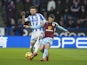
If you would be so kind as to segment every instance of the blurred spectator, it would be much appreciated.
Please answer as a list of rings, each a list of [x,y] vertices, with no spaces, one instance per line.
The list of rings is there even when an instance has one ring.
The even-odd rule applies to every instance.
[[[14,35],[13,29],[14,30],[16,23],[15,25],[15,21],[14,18],[9,18],[11,19],[6,22],[9,22],[9,25],[7,25],[6,30],[7,34],[6,32],[6,35]]]
[[[22,22],[20,17],[17,22],[18,22],[15,26],[14,30],[13,28],[14,35],[19,35],[17,36],[23,35],[23,27]]]
[[[6,27],[4,26],[6,25],[7,36],[8,35],[22,35],[23,33],[23,27],[21,23],[21,14],[19,14],[23,11],[27,14],[25,15],[30,14],[29,11],[29,10],[32,5],[37,6],[39,10],[38,11],[43,14],[46,19],[47,19],[48,15],[50,14],[54,14],[56,18],[55,21],[61,25],[61,26],[69,28],[76,28],[78,29],[83,28],[87,28],[87,0],[0,0],[0,26]]]
[[[13,20],[10,19],[15,19],[15,6],[14,1],[10,1],[9,4],[7,1],[6,4],[7,2],[6,7],[7,12],[5,13],[7,13],[7,17],[5,23],[6,26],[9,27],[8,32],[9,32],[11,25],[11,21]],[[9,34],[11,33],[7,33]],[[7,5],[8,5],[8,6],[7,7]]]
[[[41,2],[39,1],[41,0],[32,0],[32,5],[38,7],[39,7]]]
[[[84,23],[80,21],[82,20],[78,19],[76,22],[76,28],[78,29],[83,27],[82,23]]]
[[[70,11],[71,11],[73,16],[78,17],[79,17],[80,7],[79,0],[73,0],[73,4],[71,6]]]
[[[70,13],[68,9],[66,8],[64,11],[64,20],[67,21],[68,21],[68,17],[70,16]]]
[[[64,25],[65,22],[63,17],[61,17],[59,23],[61,26],[65,27],[65,23]]]
[[[6,2],[10,2],[15,0],[3,0]]]
[[[29,10],[31,6],[32,5],[31,0],[25,0],[24,5],[24,9],[27,14],[29,14]]]
[[[11,18],[15,18],[15,6],[14,1],[11,1],[8,6],[8,17]]]
[[[85,14],[87,14],[87,0],[85,0],[83,1],[83,4],[85,8]],[[87,15],[86,16],[87,16]]]
[[[47,6],[47,11],[55,10],[56,6],[56,4],[54,0],[49,0]]]
[[[0,15],[3,15],[5,11],[5,6],[4,6],[2,1],[0,1]]]
[[[21,16],[20,15],[23,10],[24,9],[23,4],[21,0],[16,0],[16,19],[20,18]]]
[[[47,12],[48,14],[46,15],[52,14],[56,15],[56,11],[55,7],[56,9],[56,4],[54,0],[49,0],[47,6]]]
[[[57,0],[56,4],[56,8],[57,14],[62,15],[63,13],[64,8],[63,4],[61,0]]]
[[[70,14],[70,9],[72,2],[72,0],[65,0],[65,3],[63,3],[64,11],[64,13],[68,12],[66,13]]]
[[[18,35],[23,35],[23,26],[21,22],[21,19],[19,17],[18,22],[19,23],[15,24],[15,21],[12,17],[10,20],[11,23],[9,24],[11,25],[6,27],[6,33],[7,31],[6,35],[12,35],[12,36],[17,35],[20,36]]]
[[[82,5],[81,8],[80,14],[79,14],[81,19],[86,17],[86,11],[85,6]]]
[[[4,26],[4,22],[5,12],[5,6],[4,6],[2,1],[0,1],[0,27],[3,27]]]
[[[40,11],[42,14],[42,11],[47,11],[47,8],[48,0],[41,0]]]
[[[68,21],[66,24],[66,27],[70,29],[71,28],[75,28],[75,21],[74,21],[72,16],[69,16]]]
[[[63,4],[64,8],[69,10],[72,3],[72,0],[65,0],[65,2]]]
[[[5,25],[4,26],[4,21],[1,15],[0,16],[0,27],[4,27]]]

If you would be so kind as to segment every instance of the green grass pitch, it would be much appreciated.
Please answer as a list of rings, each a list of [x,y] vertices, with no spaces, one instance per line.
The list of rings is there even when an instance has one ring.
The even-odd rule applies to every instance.
[[[30,49],[26,48],[0,48],[0,65],[87,65],[87,49],[49,49],[50,55],[50,60],[48,62],[44,61],[46,62],[42,62],[40,61],[41,55],[41,54],[42,53],[38,52],[38,56],[31,61],[25,59],[25,53]]]

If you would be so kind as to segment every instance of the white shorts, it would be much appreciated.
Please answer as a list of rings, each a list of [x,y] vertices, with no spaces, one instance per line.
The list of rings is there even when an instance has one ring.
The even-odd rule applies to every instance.
[[[31,43],[33,41],[37,41],[38,37],[42,36],[43,38],[44,32],[42,31],[35,31],[31,33]]]
[[[41,44],[46,45],[48,42],[51,46],[53,42],[53,38],[47,37],[45,38],[44,38],[41,40],[40,41]]]

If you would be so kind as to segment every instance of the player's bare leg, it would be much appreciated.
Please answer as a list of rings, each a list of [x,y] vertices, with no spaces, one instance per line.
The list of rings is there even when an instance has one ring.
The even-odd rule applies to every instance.
[[[39,49],[41,52],[42,54],[44,52],[44,48],[45,48],[43,44],[40,44]]]

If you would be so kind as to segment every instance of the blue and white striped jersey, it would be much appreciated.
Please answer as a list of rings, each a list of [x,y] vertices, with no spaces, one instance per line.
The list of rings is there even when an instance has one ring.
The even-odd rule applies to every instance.
[[[25,22],[30,21],[31,26],[34,27],[39,26],[41,22],[46,22],[46,21],[42,14],[38,13],[34,14],[36,15],[29,15],[26,19],[25,17]],[[42,28],[36,29],[35,27],[34,31],[39,31],[37,30],[42,31],[43,29]]]

